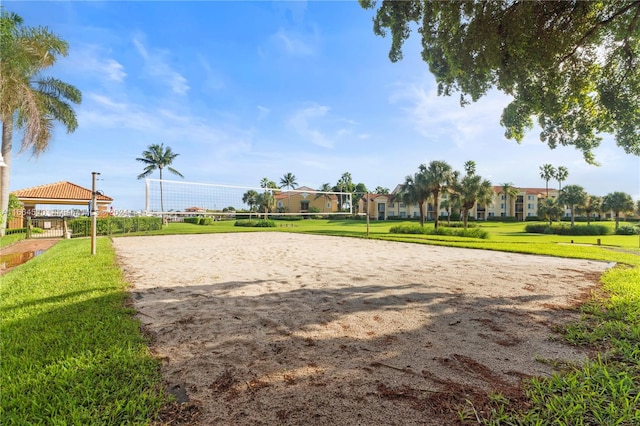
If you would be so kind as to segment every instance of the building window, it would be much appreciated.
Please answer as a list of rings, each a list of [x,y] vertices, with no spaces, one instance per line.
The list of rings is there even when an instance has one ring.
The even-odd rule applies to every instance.
[[[404,208],[405,207],[405,203],[401,202],[400,201],[399,206],[400,208]]]
[[[394,202],[390,202],[389,205],[390,208],[394,208],[395,207],[395,203]]]
[[[530,203],[527,205],[527,207],[529,210],[533,210],[534,208],[534,204]]]
[[[400,217],[402,218],[406,218],[406,212],[402,211],[404,212],[400,212]]]
[[[528,200],[534,200],[534,196],[532,195],[528,195]]]
[[[283,203],[280,201],[279,200],[278,205],[277,207],[282,208],[283,207]]]
[[[503,209],[505,208],[505,203],[501,203],[500,208]]]
[[[503,195],[505,194],[501,195],[501,199],[504,200],[505,199],[505,195]]]
[[[330,210],[331,206],[331,202],[327,202],[327,208],[329,208]]]

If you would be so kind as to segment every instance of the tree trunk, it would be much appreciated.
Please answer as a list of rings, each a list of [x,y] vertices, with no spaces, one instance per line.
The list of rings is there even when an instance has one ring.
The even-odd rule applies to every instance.
[[[439,192],[437,191],[433,193],[434,197],[434,226],[436,230],[438,229],[439,221]]]
[[[2,125],[2,142],[1,151],[6,167],[0,167],[0,237],[4,237],[7,224],[9,200],[10,178],[12,144],[12,136],[13,124],[11,120],[3,120]]]

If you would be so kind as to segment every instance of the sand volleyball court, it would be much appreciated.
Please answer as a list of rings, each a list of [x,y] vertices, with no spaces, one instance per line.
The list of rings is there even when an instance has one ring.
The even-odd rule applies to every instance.
[[[131,285],[132,301],[145,330],[152,336],[152,352],[163,359],[163,373],[168,387],[185,403],[174,413],[176,422],[186,415],[185,423],[208,425],[439,425],[456,423],[456,408],[465,407],[469,414],[485,409],[486,395],[492,391],[515,397],[521,380],[532,375],[547,375],[564,362],[581,362],[588,354],[554,339],[554,326],[579,318],[567,308],[584,299],[598,284],[598,277],[608,265],[600,262],[351,238],[267,232],[114,238],[118,259]]]

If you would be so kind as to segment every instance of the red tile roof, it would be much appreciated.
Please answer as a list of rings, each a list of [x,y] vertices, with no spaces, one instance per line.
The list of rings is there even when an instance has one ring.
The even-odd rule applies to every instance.
[[[90,201],[92,197],[91,190],[72,183],[67,181],[63,181],[55,183],[49,184],[13,191],[13,194],[20,199],[39,200],[67,200]],[[96,200],[113,202],[113,198],[103,195],[98,195]]]

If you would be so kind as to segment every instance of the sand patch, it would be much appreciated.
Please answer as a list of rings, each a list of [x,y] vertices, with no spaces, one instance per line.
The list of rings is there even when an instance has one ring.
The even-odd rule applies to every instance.
[[[167,382],[199,407],[200,424],[419,425],[452,423],[456,418],[454,408],[467,400],[481,404],[482,396],[494,391],[516,396],[522,377],[551,374],[554,362],[581,362],[588,354],[553,339],[552,327],[578,318],[569,308],[598,285],[598,277],[607,265],[601,262],[432,246],[363,239],[281,233],[236,233],[222,234],[119,238],[113,240],[120,262],[130,282],[133,302],[143,326],[153,337],[152,351],[164,360],[163,371]]]

